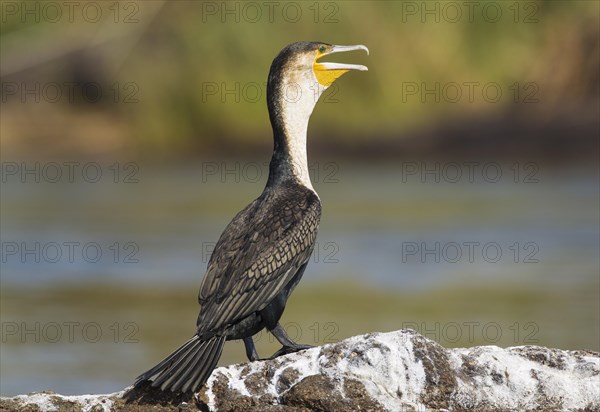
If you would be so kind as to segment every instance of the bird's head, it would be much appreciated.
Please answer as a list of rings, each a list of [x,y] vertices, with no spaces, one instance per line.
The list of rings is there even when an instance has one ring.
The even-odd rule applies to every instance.
[[[349,71],[354,70],[366,71],[367,67],[356,64],[337,63],[320,61],[323,57],[336,53],[357,50],[369,51],[364,45],[346,46],[337,46],[320,42],[297,42],[289,45],[283,49],[273,61],[269,74],[267,86],[267,101],[271,123],[273,128],[275,145],[269,180],[278,176],[292,174],[306,186],[312,188],[307,167],[306,150],[306,138],[309,118],[321,94],[338,78]]]
[[[334,81],[345,73],[351,70],[357,70],[364,71],[368,70],[366,66],[356,64],[352,64],[325,62],[320,62],[319,60],[330,54],[359,50],[363,50],[369,52],[366,46],[362,45],[344,46],[333,45],[320,42],[298,42],[289,45],[282,50],[274,60],[271,69],[269,81],[272,76],[276,76],[280,80],[295,80],[299,83],[303,82],[311,83],[316,89],[319,85],[320,88],[329,87]]]
[[[369,52],[366,46],[362,45],[344,46],[333,45],[321,42],[297,42],[289,45],[281,51],[272,63],[269,75],[267,89],[267,99],[272,123],[275,125],[283,120],[287,125],[298,122],[307,122],[314,107],[320,96],[327,87],[331,86],[336,79],[351,70],[367,71],[367,67],[359,64],[336,63],[320,61],[326,56],[336,53],[358,50]]]

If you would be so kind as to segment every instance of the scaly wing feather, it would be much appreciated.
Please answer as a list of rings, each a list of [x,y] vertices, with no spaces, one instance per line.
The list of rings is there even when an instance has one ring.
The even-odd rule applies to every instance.
[[[283,193],[266,192],[237,215],[227,227],[216,245],[200,289],[199,300],[202,306],[198,321],[198,331],[219,331],[257,311],[261,310],[281,292],[292,279],[296,272],[309,258],[313,248],[320,218],[321,209],[318,197],[309,189],[296,186],[291,190],[287,190]]]

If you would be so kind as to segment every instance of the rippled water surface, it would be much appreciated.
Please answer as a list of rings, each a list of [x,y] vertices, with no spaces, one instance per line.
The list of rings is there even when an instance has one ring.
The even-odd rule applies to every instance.
[[[512,345],[534,343],[558,347],[599,349],[599,211],[598,177],[596,169],[498,164],[501,175],[476,172],[469,177],[467,167],[459,163],[460,177],[450,167],[427,173],[436,164],[362,165],[324,163],[313,166],[313,181],[323,204],[322,222],[313,259],[285,314],[288,327],[300,332],[300,340],[321,343],[369,330],[392,330],[406,325],[423,329],[446,346],[481,344]],[[55,183],[8,177],[2,185],[2,377],[2,395],[49,389],[67,393],[116,391],[192,334],[197,310],[195,295],[211,249],[231,217],[262,191],[267,168],[259,162],[256,169],[237,165],[200,163],[194,166],[154,168],[140,165],[131,183],[116,182],[106,165],[104,177],[94,184],[77,178]],[[228,344],[222,363],[244,360],[241,343]],[[267,352],[277,347],[265,334],[258,344]],[[465,322],[478,322],[476,336],[468,336]]]

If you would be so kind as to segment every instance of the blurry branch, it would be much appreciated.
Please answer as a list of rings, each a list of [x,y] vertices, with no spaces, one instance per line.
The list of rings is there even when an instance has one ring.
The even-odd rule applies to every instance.
[[[98,23],[98,29],[92,31],[80,24],[62,25],[39,24],[3,35],[0,41],[2,46],[2,58],[0,64],[0,76],[8,76],[60,58],[72,53],[110,44],[110,54],[113,65],[112,70],[118,71],[153,20],[165,4],[166,0],[139,3],[144,12],[144,16],[138,22],[126,24],[115,24],[108,17]],[[115,46],[120,50],[116,53]]]

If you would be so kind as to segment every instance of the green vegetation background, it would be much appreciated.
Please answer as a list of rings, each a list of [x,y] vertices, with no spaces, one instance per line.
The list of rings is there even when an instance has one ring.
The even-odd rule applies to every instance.
[[[370,139],[390,143],[441,122],[455,120],[474,123],[472,119],[509,111],[515,106],[529,121],[545,120],[565,111],[584,112],[598,107],[598,1],[477,1],[472,17],[460,2],[296,2],[301,14],[297,22],[285,2],[278,3],[270,23],[266,5],[257,1],[260,18],[243,2],[151,1],[139,2],[131,24],[122,22],[132,9],[123,9],[116,24],[111,14],[95,25],[78,18],[71,24],[64,18],[57,23],[24,21],[19,14],[4,16],[0,32],[2,45],[3,81],[78,82],[97,82],[103,85],[104,97],[100,104],[41,104],[24,111],[18,95],[3,102],[2,149],[25,156],[58,151],[148,153],[161,156],[240,151],[271,145],[271,133],[265,103],[265,84],[271,60],[284,45],[299,40],[317,40],[340,44],[366,44],[372,54],[352,53],[335,59],[367,64],[370,72],[348,75],[325,94],[311,121],[311,141],[349,149]],[[402,95],[408,83],[428,88],[459,84],[463,96],[455,103],[433,101],[435,96]],[[494,82],[501,85],[503,96],[497,103],[488,103],[481,95],[483,85]],[[524,104],[525,95],[534,89],[522,89],[527,82],[535,83],[535,104]],[[478,82],[473,102],[468,100],[466,82]],[[439,14],[423,14],[425,9],[437,9]],[[519,96],[510,86],[519,83]],[[495,22],[493,18],[497,9],[502,14]],[[454,18],[459,4],[460,19]],[[120,91],[115,105],[115,88]],[[44,117],[44,126],[35,120]],[[124,102],[130,95],[135,102]]]

